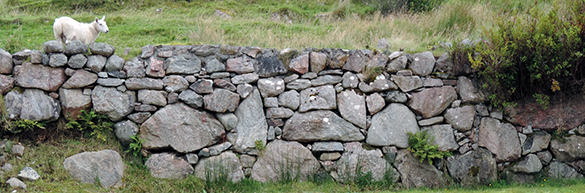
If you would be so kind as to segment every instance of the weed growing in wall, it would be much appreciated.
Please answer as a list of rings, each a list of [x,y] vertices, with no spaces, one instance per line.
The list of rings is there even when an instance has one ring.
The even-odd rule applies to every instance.
[[[71,129],[75,129],[85,133],[86,137],[95,137],[103,141],[106,141],[107,135],[112,132],[112,126],[115,124],[109,120],[106,115],[98,114],[92,109],[92,110],[88,112],[84,110],[81,110],[81,114],[78,116],[78,120],[71,120],[66,124],[66,128]]]
[[[130,153],[135,157],[138,158],[143,162],[146,161],[147,158],[141,153],[142,149],[142,146],[145,141],[144,139],[140,139],[137,134],[133,136],[131,136],[131,138],[133,141],[133,142],[129,144],[129,149],[125,152]]]
[[[433,163],[432,159],[441,159],[452,155],[452,153],[447,151],[438,151],[438,145],[432,145],[434,142],[434,136],[430,136],[428,133],[428,129],[424,131],[419,131],[415,133],[408,132],[409,139],[408,140],[409,145],[408,150],[414,153],[415,156],[418,157],[421,164],[425,159],[432,165]]]

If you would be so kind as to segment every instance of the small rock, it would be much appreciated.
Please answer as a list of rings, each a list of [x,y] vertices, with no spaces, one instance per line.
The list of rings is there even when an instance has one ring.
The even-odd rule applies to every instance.
[[[23,146],[19,144],[12,146],[12,152],[14,155],[22,157],[24,153],[24,148],[25,150],[24,146]]]
[[[33,168],[29,167],[26,167],[22,169],[18,175],[19,178],[23,178],[29,180],[34,181],[40,178],[40,176]]]
[[[16,178],[13,177],[6,181],[6,183],[8,183],[11,187],[16,188],[27,189],[27,188],[26,184],[17,178]]]

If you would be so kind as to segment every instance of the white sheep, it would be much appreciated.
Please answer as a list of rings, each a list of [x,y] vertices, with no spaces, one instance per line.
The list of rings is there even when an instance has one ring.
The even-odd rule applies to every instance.
[[[64,44],[69,42],[73,40],[77,40],[82,42],[87,45],[95,41],[98,36],[100,32],[107,33],[109,32],[108,26],[106,24],[104,15],[101,20],[96,17],[92,23],[81,23],[69,17],[61,17],[56,19],[53,25],[54,33],[55,38]]]

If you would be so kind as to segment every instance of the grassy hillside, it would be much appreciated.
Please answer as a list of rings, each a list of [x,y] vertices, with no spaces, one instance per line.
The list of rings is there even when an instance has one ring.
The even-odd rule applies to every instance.
[[[175,0],[156,1],[148,0],[130,2],[108,0],[106,5],[101,5],[94,0],[68,2],[64,0],[41,1],[25,0],[0,0],[0,34],[8,34],[0,36],[0,47],[12,53],[25,49],[40,49],[43,42],[54,39],[52,25],[55,18],[62,16],[69,16],[82,22],[90,22],[93,18],[105,15],[110,29],[109,34],[101,34],[96,41],[110,44],[116,46],[116,54],[127,58],[138,54],[142,46],[150,44],[225,44],[283,49],[290,48],[302,49],[306,47],[360,49],[369,48],[374,49],[379,39],[386,38],[391,44],[391,50],[404,49],[409,52],[416,52],[428,50],[442,42],[460,41],[466,38],[475,39],[479,38],[482,27],[491,27],[494,15],[505,14],[511,10],[524,9],[535,1],[473,0],[447,0],[440,6],[430,12],[414,13],[396,11],[384,16],[378,12],[381,8],[375,4],[376,0],[299,0],[295,1],[283,0],[270,1],[266,0],[229,0],[217,1],[195,0],[190,2]],[[213,15],[217,9],[229,14],[231,18],[226,19]],[[541,0],[538,6],[550,6],[550,2]],[[124,48],[130,48],[130,55],[123,56]],[[155,9],[162,9],[162,13],[157,13]]]

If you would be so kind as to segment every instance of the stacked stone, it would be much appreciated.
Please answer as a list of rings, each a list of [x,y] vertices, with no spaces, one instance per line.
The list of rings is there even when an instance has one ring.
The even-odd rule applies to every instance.
[[[360,172],[372,172],[374,180],[382,180],[386,171],[393,171],[395,181],[406,187],[432,187],[445,185],[442,171],[448,171],[452,177],[465,184],[488,183],[497,179],[498,172],[505,172],[515,180],[526,181],[545,168],[554,175],[564,170],[562,178],[583,177],[574,169],[583,166],[585,155],[569,144],[553,140],[546,130],[533,129],[525,124],[521,130],[504,120],[503,112],[484,106],[485,98],[475,82],[465,76],[473,72],[471,68],[455,64],[445,53],[437,61],[431,52],[408,54],[400,52],[381,52],[366,50],[320,49],[280,50],[220,45],[172,46],[143,46],[141,55],[126,61],[114,55],[111,45],[96,43],[90,45],[91,55],[68,44],[62,52],[52,46],[50,42],[45,43],[45,52],[35,61],[49,66],[33,63],[33,51],[29,51],[31,60],[15,67],[16,86],[27,88],[22,96],[31,90],[59,99],[52,117],[41,119],[16,110],[22,99],[12,96],[13,91],[6,95],[9,112],[21,112],[11,114],[11,118],[24,117],[35,120],[55,120],[62,108],[64,117],[73,118],[82,109],[91,108],[117,122],[115,131],[122,144],[133,143],[131,136],[138,134],[144,141],[143,149],[159,153],[151,155],[146,164],[153,176],[163,178],[181,178],[191,174],[204,178],[222,174],[237,182],[247,176],[259,181],[277,181],[286,174],[303,180],[317,172],[326,173],[338,181],[344,181]],[[414,133],[420,131],[428,131],[441,151],[456,152],[443,164],[420,163],[408,150],[408,132]],[[570,141],[584,141],[583,133],[577,132]],[[41,82],[50,86],[30,86],[28,82]],[[16,53],[11,63],[18,64],[20,54]],[[37,104],[53,104],[48,100]]]

